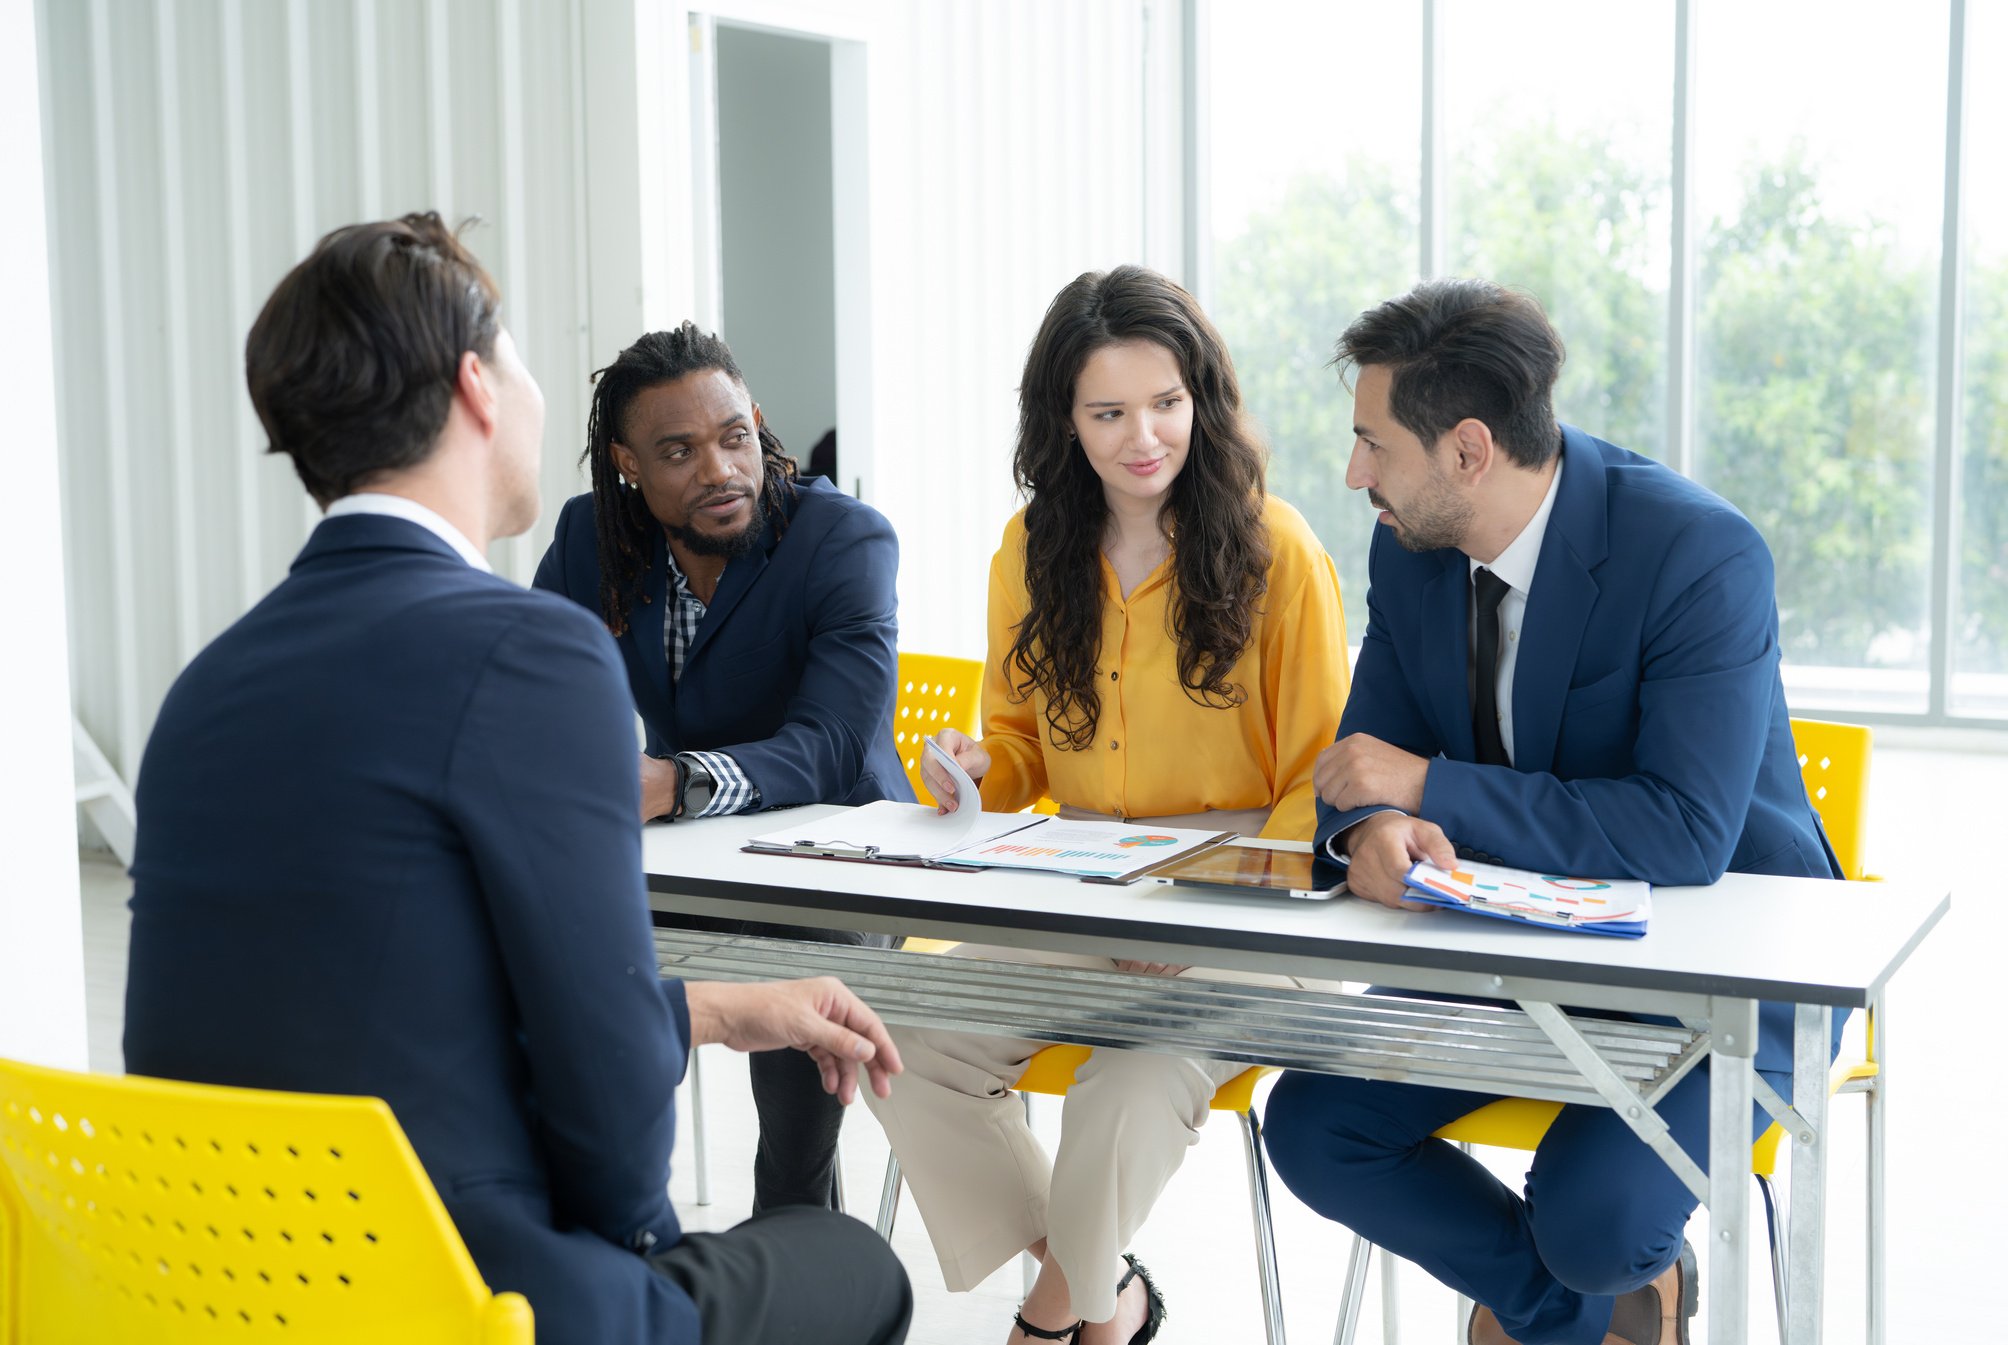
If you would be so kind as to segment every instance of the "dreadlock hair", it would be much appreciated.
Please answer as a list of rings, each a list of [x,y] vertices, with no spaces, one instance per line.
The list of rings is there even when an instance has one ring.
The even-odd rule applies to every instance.
[[[647,333],[621,352],[614,362],[594,373],[587,444],[579,462],[590,465],[600,575],[599,605],[607,629],[617,638],[628,629],[627,613],[636,602],[645,601],[644,580],[655,537],[662,527],[650,511],[640,488],[627,486],[614,459],[611,444],[624,433],[627,411],[639,393],[697,372],[715,370],[727,374],[744,388],[746,382],[725,341],[686,320],[673,330]],[[764,477],[758,500],[762,512],[780,532],[786,528],[786,505],[793,497],[797,466],[773,431],[763,425],[758,429]]]
[[[1193,402],[1193,422],[1184,465],[1167,494],[1159,520],[1171,537],[1174,592],[1167,619],[1177,646],[1178,679],[1190,699],[1220,709],[1245,703],[1246,690],[1228,679],[1250,642],[1272,555],[1264,515],[1267,450],[1244,418],[1237,378],[1225,342],[1188,292],[1157,272],[1134,265],[1080,275],[1055,297],[1029,352],[1021,385],[1014,474],[1027,503],[1025,571],[1030,606],[1004,662],[1017,699],[1044,691],[1049,740],[1057,750],[1084,750],[1094,742],[1100,708],[1096,672],[1100,649],[1103,594],[1099,560],[1110,510],[1101,480],[1070,433],[1078,379],[1090,356],[1107,345],[1149,341],[1174,354]]]

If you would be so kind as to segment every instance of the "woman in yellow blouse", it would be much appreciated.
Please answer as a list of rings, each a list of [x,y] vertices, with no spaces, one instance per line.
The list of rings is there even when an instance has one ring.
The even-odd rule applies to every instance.
[[[1026,360],[1014,470],[1028,506],[1008,523],[990,575],[988,661],[980,742],[950,731],[941,736],[993,811],[1014,811],[1051,796],[1069,813],[1309,840],[1314,829],[1314,760],[1334,740],[1348,684],[1344,620],[1335,568],[1299,513],[1264,490],[1266,452],[1245,421],[1232,362],[1218,334],[1187,292],[1151,270],[1124,267],[1081,276],[1057,295]],[[1007,1339],[1139,1345],[1155,1336],[1164,1301],[1124,1250],[1206,1118],[1211,1093],[1243,1065],[1101,1049],[1079,1070],[1064,1107],[1062,1143],[1049,1161],[1008,1090],[1043,1041],[895,1028],[906,1071],[890,1099],[871,1098],[914,1193],[951,1289],[968,1290],[1024,1249],[1043,1267]],[[1190,970],[1161,964],[1038,955],[1038,960],[1168,975]],[[954,786],[936,769],[927,779],[938,800],[951,803]],[[1013,950],[963,947],[971,956],[1026,958]]]

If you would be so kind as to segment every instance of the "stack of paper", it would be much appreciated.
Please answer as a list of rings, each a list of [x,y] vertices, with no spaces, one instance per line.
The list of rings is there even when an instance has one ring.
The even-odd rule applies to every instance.
[[[1638,880],[1576,878],[1467,861],[1448,871],[1425,861],[1416,863],[1406,877],[1409,894],[1415,900],[1481,915],[1573,931],[1635,937],[1644,935],[1651,912],[1650,885]]]

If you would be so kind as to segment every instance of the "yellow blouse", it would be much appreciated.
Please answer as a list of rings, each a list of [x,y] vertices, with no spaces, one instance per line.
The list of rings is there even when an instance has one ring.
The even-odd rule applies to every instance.
[[[993,762],[980,786],[984,807],[994,811],[1018,811],[1044,796],[1094,812],[1124,816],[1157,816],[1212,810],[1272,809],[1263,837],[1312,839],[1315,815],[1313,771],[1317,754],[1334,740],[1349,687],[1345,622],[1335,567],[1300,513],[1272,495],[1265,509],[1272,555],[1267,590],[1247,649],[1231,675],[1247,696],[1239,707],[1204,706],[1187,695],[1177,677],[1177,647],[1167,620],[1176,582],[1169,557],[1123,600],[1113,567],[1102,557],[1103,621],[1097,674],[1101,692],[1096,738],[1086,750],[1058,750],[1049,738],[1044,691],[1017,701],[1003,663],[1029,604],[1024,574],[1025,528],[1022,511],[1009,521],[991,567],[988,614],[989,651],[982,697],[984,742]]]

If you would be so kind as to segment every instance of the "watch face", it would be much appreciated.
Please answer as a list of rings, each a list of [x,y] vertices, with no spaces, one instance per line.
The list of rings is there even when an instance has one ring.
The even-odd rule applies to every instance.
[[[682,800],[683,812],[688,815],[700,814],[709,803],[715,791],[715,782],[709,772],[700,765],[692,763],[685,766],[684,785]]]

